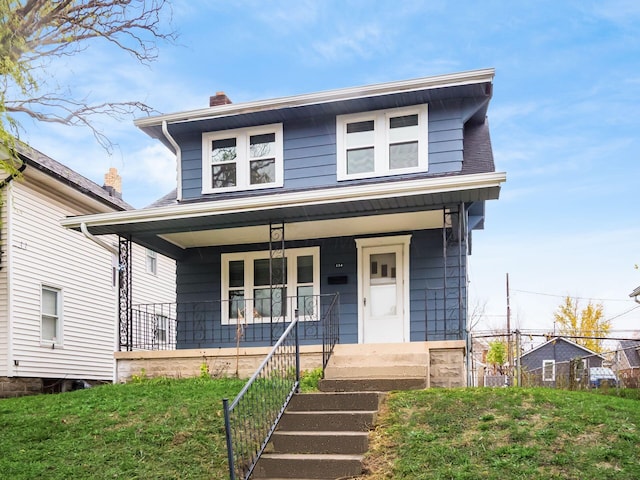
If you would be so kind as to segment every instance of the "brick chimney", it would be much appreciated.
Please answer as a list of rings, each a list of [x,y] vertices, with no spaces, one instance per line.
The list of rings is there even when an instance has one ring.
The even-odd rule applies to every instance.
[[[122,199],[122,180],[116,168],[110,167],[108,172],[104,175],[104,183],[103,187],[110,195]]]
[[[224,91],[218,91],[215,96],[211,96],[210,99],[210,107],[231,104],[232,102],[227,96]]]

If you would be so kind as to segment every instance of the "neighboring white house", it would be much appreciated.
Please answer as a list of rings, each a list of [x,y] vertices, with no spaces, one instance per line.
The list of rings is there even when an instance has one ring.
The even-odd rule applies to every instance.
[[[16,178],[6,175],[0,178],[1,213],[0,250],[0,398],[44,391],[61,391],[83,382],[111,382],[115,377],[114,351],[117,347],[118,287],[118,257],[80,233],[63,228],[59,221],[69,216],[129,210],[133,208],[121,199],[120,179],[114,168],[105,177],[105,186],[101,187],[36,150],[21,146],[22,174]],[[133,301],[137,303],[165,301],[175,298],[175,262],[136,245],[132,253],[132,277],[137,278]],[[105,241],[117,247],[117,238],[103,237]]]

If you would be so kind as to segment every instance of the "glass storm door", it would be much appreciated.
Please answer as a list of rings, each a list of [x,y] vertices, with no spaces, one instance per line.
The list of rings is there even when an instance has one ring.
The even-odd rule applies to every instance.
[[[403,281],[404,275],[403,268],[404,262],[402,245],[367,247],[363,249],[363,269],[362,273],[363,281],[363,292],[362,307],[364,311],[363,334],[363,343],[392,343],[405,341],[404,334],[404,289]]]

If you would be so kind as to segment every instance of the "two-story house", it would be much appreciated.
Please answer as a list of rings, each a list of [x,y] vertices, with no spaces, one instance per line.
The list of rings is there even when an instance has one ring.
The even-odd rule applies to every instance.
[[[98,382],[111,382],[116,378],[114,352],[117,348],[118,257],[79,232],[62,228],[59,221],[69,216],[127,211],[133,208],[121,199],[121,180],[114,168],[105,177],[105,186],[100,186],[34,149],[19,144],[21,172],[18,176],[4,175],[0,181],[1,211],[0,245],[0,397],[20,396],[31,393],[54,392]],[[137,302],[157,302],[175,299],[175,261],[137,245],[132,255],[132,267],[140,280],[132,294]],[[117,245],[117,238],[107,236],[102,239],[107,246]]]
[[[473,231],[484,227],[486,200],[497,199],[506,174],[495,172],[486,113],[492,96],[494,70],[482,70],[234,104],[222,92],[211,98],[209,108],[139,119],[135,124],[177,155],[177,190],[151,208],[71,218],[62,222],[67,228],[84,229],[94,235],[119,235],[122,244],[120,264],[126,264],[129,243],[139,244],[177,260],[177,299],[168,316],[177,321],[177,349],[193,349],[270,345],[278,328],[298,314],[304,325],[303,343],[319,343],[315,323],[335,294],[339,294],[339,343],[344,344],[397,344],[421,342],[456,351],[461,363],[467,350],[467,265]],[[121,332],[132,330],[144,309],[121,308]],[[121,304],[132,305],[125,288]],[[459,381],[466,383],[463,363]],[[122,338],[123,350],[133,350]]]

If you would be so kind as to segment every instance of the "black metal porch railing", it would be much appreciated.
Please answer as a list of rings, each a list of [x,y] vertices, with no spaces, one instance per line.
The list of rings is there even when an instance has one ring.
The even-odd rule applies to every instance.
[[[299,338],[302,344],[325,344],[331,348],[337,341],[338,332],[339,300],[337,294],[285,297],[274,307],[271,299],[247,299],[222,301],[139,304],[132,307],[131,313],[130,332],[126,335],[127,341],[120,347],[127,350],[172,350],[178,348],[244,347],[273,345],[292,321],[294,312],[298,311],[300,323]]]
[[[231,480],[241,479],[245,480],[249,478],[292,396],[298,389],[300,378],[300,333],[303,327],[302,316],[296,311],[295,318],[288,326],[258,369],[233,401],[223,400],[230,476]],[[320,337],[323,344],[323,371],[339,338],[339,298],[336,293],[317,322],[322,333]]]

